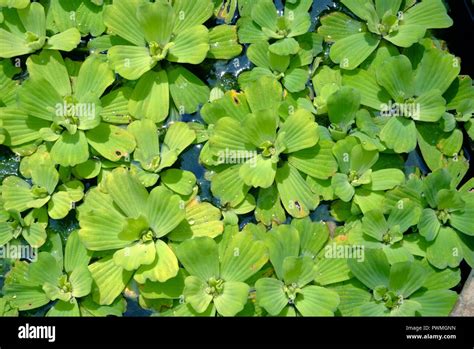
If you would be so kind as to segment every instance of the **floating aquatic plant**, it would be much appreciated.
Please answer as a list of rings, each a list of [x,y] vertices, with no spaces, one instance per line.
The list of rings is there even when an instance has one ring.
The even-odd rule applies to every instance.
[[[472,146],[474,97],[471,77],[461,74],[461,62],[432,31],[452,25],[442,0],[345,0],[318,19],[318,8],[312,0],[83,0],[0,0],[0,259],[0,316],[117,316],[132,314],[160,316],[448,316],[457,300],[462,274],[474,266],[473,181],[469,172]]]

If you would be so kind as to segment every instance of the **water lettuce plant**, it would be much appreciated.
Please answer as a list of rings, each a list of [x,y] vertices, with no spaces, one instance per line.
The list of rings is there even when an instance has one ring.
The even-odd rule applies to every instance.
[[[474,267],[474,183],[472,171],[474,88],[460,57],[449,51],[450,45],[436,37],[438,31],[453,24],[443,0],[344,0],[323,12],[320,2],[309,0],[0,0],[0,316],[359,316],[450,316],[469,270]]]
[[[49,50],[71,51],[78,45],[81,39],[81,33],[75,28],[70,28],[52,36],[46,36],[46,17],[44,7],[39,3],[34,2],[24,8],[14,9],[3,9],[2,14],[3,19],[0,23],[0,44],[2,48],[0,55],[1,58],[9,58],[35,52],[43,48]]]
[[[425,34],[428,29],[441,28],[446,28],[452,25],[452,19],[447,15],[445,6],[441,0],[424,0],[418,3],[411,1],[380,1],[366,0],[362,1],[356,0],[342,0],[341,2],[354,14],[354,18],[342,12],[333,12],[321,18],[322,25],[318,28],[318,32],[323,35],[326,41],[333,43],[330,50],[330,58],[342,68],[350,70],[358,67],[378,46],[381,40],[385,40],[397,46],[408,47],[418,42]]]
[[[211,0],[195,1],[179,0],[172,3],[162,0],[150,3],[149,1],[125,1],[116,1],[106,7],[104,14],[104,22],[108,29],[108,33],[123,38],[129,45],[113,45],[108,51],[108,58],[113,69],[124,78],[131,80],[139,79],[133,94],[130,109],[131,114],[139,119],[148,118],[156,122],[162,122],[168,115],[171,97],[175,106],[182,114],[195,112],[199,105],[207,101],[209,94],[209,88],[191,72],[182,66],[161,64],[167,61],[176,63],[201,64],[207,56],[214,58],[228,59],[240,53],[241,47],[237,44],[235,29],[226,25],[209,30],[203,23],[213,15],[213,5]]]

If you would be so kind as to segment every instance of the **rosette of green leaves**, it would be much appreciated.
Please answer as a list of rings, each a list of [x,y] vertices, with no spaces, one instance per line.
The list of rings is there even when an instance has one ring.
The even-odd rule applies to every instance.
[[[415,226],[419,221],[422,209],[420,205],[408,199],[402,199],[398,201],[396,206],[390,210],[387,217],[382,209],[377,209],[371,210],[365,213],[362,219],[362,225],[363,239],[367,248],[381,248],[384,252],[390,264],[414,260],[413,252],[419,254],[413,245],[418,243],[421,238],[419,234],[413,233],[407,234],[408,238],[406,240],[404,234],[409,232],[410,227]]]
[[[268,247],[270,261],[273,267],[275,277],[266,277],[258,279],[255,284],[257,303],[273,316],[294,316],[298,314],[305,316],[333,316],[339,303],[339,298],[336,292],[312,283],[316,278],[323,283],[331,283],[322,277],[324,268],[321,264],[316,268],[314,260],[328,239],[329,235],[328,229],[324,223],[311,223],[308,218],[304,220],[294,220],[291,225],[281,225],[272,229],[269,233],[264,236],[265,242]],[[341,269],[336,267],[336,275]]]
[[[386,146],[398,153],[410,152],[419,144],[423,156],[430,168],[435,169],[441,166],[443,156],[451,157],[459,152],[462,144],[462,137],[460,130],[452,129],[450,133],[442,131],[447,110],[452,110],[464,97],[466,92],[469,96],[469,90],[464,88],[462,94],[448,107],[446,102],[452,100],[457,91],[456,80],[460,70],[459,60],[455,56],[436,48],[424,46],[432,46],[432,41],[426,41],[423,45],[417,44],[405,52],[406,56],[400,54],[389,45],[380,46],[362,66],[352,71],[342,71],[342,84],[356,88],[361,96],[361,104],[381,112],[379,125],[381,129],[379,136]],[[432,74],[431,69],[436,69],[440,74]]]
[[[414,149],[417,143],[417,123],[438,122],[446,110],[446,103],[442,94],[449,86],[459,72],[459,66],[453,63],[455,61],[450,60],[450,55],[446,55],[443,59],[449,59],[451,73],[447,76],[443,76],[444,86],[438,81],[429,76],[429,71],[434,67],[438,56],[443,54],[439,51],[433,50],[426,54],[425,60],[419,63],[416,75],[412,68],[412,62],[404,55],[389,58],[377,69],[377,81],[390,95],[395,102],[414,107],[416,111],[404,115],[391,117],[381,131],[380,138],[388,147],[398,152],[408,152]]]
[[[307,33],[311,24],[311,20],[308,11],[312,4],[312,0],[301,0],[294,2],[286,2],[284,10],[282,14],[278,12],[272,0],[262,0],[249,5],[250,7],[248,16],[242,16],[238,22],[238,31],[240,43],[257,43],[263,41],[270,43],[269,49],[271,53],[281,56],[297,54],[300,49],[300,45],[297,39]]]
[[[38,253],[37,259],[30,263],[23,261],[17,261],[11,271],[7,274],[4,288],[5,298],[21,311],[38,308],[53,301],[53,306],[47,311],[46,316],[105,316],[109,315],[120,316],[125,310],[125,303],[122,298],[109,307],[101,306],[93,302],[89,296],[93,282],[88,266],[91,256],[79,239],[76,230],[69,235],[63,251],[60,235],[50,235],[48,246]]]
[[[423,179],[423,193],[427,204],[423,211],[418,224],[419,233],[424,237],[429,244],[427,248],[426,258],[431,264],[440,269],[457,266],[464,258],[469,265],[474,265],[474,224],[472,217],[474,210],[474,194],[469,191],[469,182],[459,190],[455,188],[456,182],[447,169],[439,169],[430,174]]]
[[[179,259],[189,274],[185,279],[184,296],[185,302],[191,306],[197,313],[202,313],[212,307],[222,316],[233,316],[243,310],[248,301],[250,288],[246,281],[252,277],[268,260],[267,249],[262,241],[254,240],[250,233],[237,232],[229,236],[225,237],[219,245],[212,239],[208,237],[200,237],[186,240],[175,248]]]
[[[447,102],[447,107],[448,113],[443,116],[443,132],[452,132],[457,124],[462,123],[472,141],[474,138],[473,116],[474,110],[474,88],[471,77],[465,75],[461,75],[454,81],[444,95]]]
[[[190,172],[177,169],[173,169],[163,170],[172,166],[176,161],[181,153],[191,144],[195,141],[196,134],[186,123],[180,122],[171,123],[165,130],[165,135],[161,146],[156,124],[152,120],[146,119],[135,121],[128,126],[128,130],[135,138],[137,146],[133,154],[133,159],[131,167],[132,172],[137,174],[143,184],[148,187],[156,184],[161,175],[161,182],[180,195],[190,195],[196,182],[195,176]]]
[[[239,83],[242,89],[248,83],[259,79],[264,76],[270,76],[275,78],[281,82],[286,90],[291,93],[299,92],[304,90],[308,81],[310,72],[309,66],[312,62],[314,57],[322,51],[321,37],[316,35],[305,40],[301,40],[301,49],[294,55],[279,55],[270,51],[270,44],[265,41],[258,42],[250,45],[247,50],[247,55],[249,59],[256,67],[249,71],[239,75]]]
[[[385,168],[372,171],[372,168],[379,159],[379,152],[376,150],[366,150],[362,145],[358,139],[352,136],[349,136],[344,139],[337,142],[333,148],[333,152],[339,166],[339,172],[334,175],[331,179],[331,185],[335,196],[339,198],[344,202],[349,202],[354,198],[355,203],[358,204],[363,212],[376,207],[380,201],[380,196],[377,200],[377,192],[383,191],[391,189],[405,181],[405,176],[403,172],[396,168]]]
[[[122,119],[129,120],[128,113],[124,101],[127,92],[126,88],[115,90],[103,96],[104,92],[114,81],[114,75],[104,58],[98,55],[92,55],[87,58],[77,71],[78,67],[65,62],[57,51],[44,51],[28,58],[27,65],[30,76],[18,92],[21,109],[11,107],[0,109],[0,117],[8,134],[5,144],[10,146],[28,149],[42,140],[48,144],[53,161],[62,166],[74,166],[86,162],[90,156],[89,146],[106,159],[116,161],[130,154],[135,149],[135,139],[127,130],[103,121],[110,118],[113,122],[122,114]]]
[[[2,49],[0,53],[0,57],[5,58],[9,58],[35,52],[43,48],[50,50],[70,51],[77,47],[81,39],[81,33],[75,28],[71,28],[49,37],[46,32],[46,17],[44,8],[40,3],[34,2],[23,8],[19,9],[14,9],[6,8],[2,9],[3,20],[0,24],[0,45]]]
[[[469,138],[474,139],[472,115],[474,110],[474,88],[470,77],[459,75],[452,83],[443,95],[446,101],[446,111],[437,124],[426,124],[418,128],[418,143],[424,159],[430,169],[435,170],[444,167],[448,164],[454,162],[463,163],[465,160],[461,150],[464,138],[463,133],[464,128]],[[468,165],[466,162],[466,170]]]
[[[137,119],[147,118],[159,123],[167,117],[170,107],[170,97],[180,113],[194,113],[200,104],[205,103],[209,97],[209,88],[191,72],[182,66],[165,64],[166,61],[176,63],[199,64],[207,57],[222,59],[228,59],[240,53],[241,48],[238,44],[235,27],[225,25],[215,27],[210,31],[202,24],[212,16],[213,6],[211,0],[196,1],[188,0],[177,0],[172,3],[162,0],[151,3],[145,0],[117,0],[111,5],[105,7],[104,20],[110,34],[118,36],[126,40],[124,44],[116,45],[109,48],[108,57],[114,70],[128,80],[138,80],[129,105],[130,113]]]
[[[445,6],[441,0],[424,0],[416,4],[415,1],[389,0],[344,0],[341,2],[357,17],[364,22],[340,12],[333,12],[321,18],[321,26],[317,29],[327,42],[334,43],[330,50],[330,58],[342,68],[349,70],[356,68],[378,47],[380,42],[386,40],[399,47],[410,47],[424,37],[427,30],[437,28],[446,28],[452,25],[452,19],[447,15]]]
[[[111,3],[111,0],[49,0],[49,5],[46,18],[46,27],[54,32],[62,32],[70,29],[71,28],[77,28],[82,36],[92,35],[94,37],[100,36],[105,31],[106,27],[103,20],[104,3]]]
[[[65,217],[73,207],[75,203],[82,199],[84,187],[80,181],[74,180],[60,184],[60,176],[50,155],[42,146],[36,153],[29,157],[23,159],[20,166],[20,170],[22,174],[28,181],[16,176],[10,176],[5,178],[2,184],[2,196],[5,210],[20,213],[31,210],[38,210],[25,217],[31,224],[36,220],[44,223],[40,209],[47,206],[47,215],[54,219],[61,219]],[[44,242],[44,229],[39,229],[41,226],[35,226],[34,235],[32,239]]]
[[[222,232],[209,229],[209,225],[214,223],[212,207],[198,205],[197,209],[188,211],[186,204],[180,197],[164,186],[156,187],[149,193],[136,177],[123,168],[117,168],[108,174],[101,185],[90,190],[85,198],[84,204],[78,208],[80,229],[79,234],[86,247],[92,251],[104,251],[103,258],[91,265],[90,269],[98,288],[93,297],[100,304],[111,304],[123,290],[132,277],[139,283],[144,284],[147,280],[164,282],[176,276],[179,270],[177,258],[165,239],[170,232],[174,232],[177,236],[195,233],[196,236],[210,234],[215,236]]]
[[[341,304],[352,302],[354,315],[365,316],[448,316],[457,300],[457,293],[448,289],[460,282],[458,272],[452,271],[441,272],[416,260],[395,263],[390,265],[384,252],[380,249],[370,249],[365,251],[365,258],[362,263],[350,258],[348,262],[351,271],[356,278],[370,290],[372,294],[370,300],[364,297],[368,293],[363,287],[357,286],[346,289],[347,294],[341,295]],[[352,292],[352,298],[347,292]],[[343,288],[336,288],[342,292]]]
[[[212,124],[209,141],[204,147],[201,158],[205,165],[213,166],[216,172],[211,179],[211,190],[221,201],[223,205],[229,204],[234,206],[242,202],[251,187],[266,189],[273,187],[277,189],[279,199],[287,211],[294,217],[305,217],[316,207],[320,200],[314,196],[305,180],[305,174],[328,178],[335,170],[331,161],[318,156],[326,147],[317,144],[319,139],[318,126],[311,113],[303,109],[297,109],[284,120],[280,119],[278,112],[282,99],[282,87],[274,78],[264,77],[258,81],[248,84],[243,93],[229,92],[223,97],[203,107],[202,115],[207,123]]]
[[[21,236],[31,247],[36,248],[42,246],[45,242],[47,237],[46,230],[48,223],[48,216],[47,212],[44,208],[34,209],[28,212],[24,217],[16,211],[7,211],[4,207],[3,199],[0,195],[0,247],[15,239],[17,239]]]

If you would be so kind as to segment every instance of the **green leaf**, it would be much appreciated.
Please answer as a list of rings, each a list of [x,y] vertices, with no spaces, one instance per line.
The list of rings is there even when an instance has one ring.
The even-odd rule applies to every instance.
[[[174,102],[179,111],[190,114],[196,112],[200,104],[204,104],[208,100],[210,91],[208,87],[197,77],[188,70],[180,66],[175,66],[167,70],[170,92]]]
[[[284,222],[286,217],[285,212],[281,204],[276,186],[272,185],[271,187],[267,188],[261,188],[258,193],[257,200],[257,206],[255,210],[255,216],[257,220],[268,226],[272,225],[273,222],[280,223]]]
[[[52,195],[48,203],[48,213],[51,218],[56,219],[63,219],[68,213],[72,208],[72,204],[73,202],[67,192],[57,192]]]
[[[18,92],[18,100],[21,107],[31,116],[50,121],[52,121],[55,114],[55,106],[63,104],[63,99],[55,89],[48,81],[43,79],[39,80],[28,80],[23,83],[22,87]]]
[[[275,6],[271,0],[264,0],[260,1],[253,6],[251,12],[251,17],[260,27],[269,29],[271,30],[275,30],[277,26],[277,21],[278,17],[277,10]]]
[[[199,203],[194,201],[186,206],[186,220],[182,221],[169,235],[169,238],[175,241],[182,241],[193,237],[204,236],[213,238],[221,234],[222,234],[224,228],[221,220],[221,211],[217,208],[206,202]]]
[[[183,293],[184,288],[185,272],[181,268],[176,277],[172,278],[165,282],[154,282],[148,281],[144,284],[140,286],[140,294],[149,299],[178,299]]]
[[[291,153],[314,146],[317,142],[319,138],[318,131],[318,126],[315,122],[311,113],[303,109],[299,109],[294,114],[290,115],[280,128],[279,131],[279,135],[284,133],[283,142],[285,146],[285,153]]]
[[[254,274],[260,270],[263,265],[267,262],[268,258],[267,248],[263,242],[254,240],[251,235],[241,232],[231,237],[231,238],[221,259],[221,271],[220,275],[225,281],[235,281],[242,282],[250,278]]]
[[[333,12],[321,17],[321,25],[318,29],[318,33],[324,36],[325,42],[334,42],[352,35],[357,34],[364,31],[365,27],[362,23],[353,19],[345,14],[341,12]]]
[[[423,183],[423,188],[422,186],[423,193],[428,203],[432,208],[436,208],[438,204],[436,200],[438,192],[442,189],[450,189],[451,185],[451,181],[452,179],[450,173],[445,169],[440,169],[429,174],[424,178]]]
[[[95,55],[92,55],[87,58],[82,65],[78,75],[75,87],[75,96],[79,102],[87,102],[101,96],[104,92],[114,81],[114,75],[107,62],[100,57]]]
[[[281,225],[276,228],[272,229],[270,233],[265,241],[269,251],[269,258],[279,279],[283,279],[284,274],[283,265],[285,258],[292,256],[298,256],[299,254],[300,240],[298,232],[295,228],[287,225]]]
[[[309,72],[307,68],[303,67],[304,68],[297,68],[288,70],[283,78],[283,84],[288,91],[293,93],[297,92],[302,91],[306,88],[306,84],[309,78]]]
[[[299,288],[303,287],[313,280],[315,275],[314,270],[314,263],[311,257],[307,256],[300,257],[290,256],[283,259],[283,278],[286,285],[296,284]]]
[[[458,296],[456,292],[448,290],[430,290],[419,294],[414,295],[410,298],[421,304],[421,309],[418,310],[418,313],[423,316],[449,316],[457,300]]]
[[[48,39],[47,43],[44,47],[44,49],[57,50],[69,52],[74,50],[81,42],[81,35],[79,31],[75,28],[70,28],[49,38]]]
[[[108,192],[119,209],[126,214],[127,217],[132,218],[137,218],[146,211],[148,194],[146,190],[136,178],[132,177],[126,169],[122,168],[117,168],[110,175],[106,177],[106,187]]]
[[[208,29],[202,25],[198,25],[186,29],[177,34],[173,41],[174,45],[170,46],[167,58],[171,62],[195,64],[199,64],[205,59],[209,49],[209,38]]]
[[[152,228],[157,237],[161,237],[167,234],[179,225],[179,223],[184,219],[185,215],[184,207],[181,203],[181,198],[177,195],[175,195],[169,190],[162,186],[156,187],[150,192],[147,202],[146,200],[146,215],[148,219],[150,227]]]
[[[161,150],[161,160],[159,170],[164,168],[169,167],[174,164],[177,159],[178,155],[184,151],[189,145],[193,143],[196,137],[196,133],[184,122],[175,122],[170,125],[167,131],[163,142],[163,146]]]
[[[399,56],[394,56],[386,59],[377,69],[377,80],[380,85],[383,86],[395,101],[403,103],[408,98],[412,97],[414,93],[414,85],[411,61],[405,56],[401,55]]]
[[[289,302],[283,290],[284,285],[281,281],[277,279],[267,278],[261,278],[255,283],[256,293],[256,298],[259,305],[264,308],[269,314],[273,316],[277,316]]]
[[[352,277],[350,270],[345,259],[339,258],[324,258],[316,261],[314,272],[315,276],[314,280],[320,285],[326,285],[338,283],[351,279]],[[325,250],[325,254],[326,252],[329,250]]]
[[[374,191],[384,190],[388,190],[394,188],[394,187],[403,183],[405,179],[405,175],[401,170],[395,169],[383,169],[381,170],[373,171],[371,174],[371,180],[370,189]]]
[[[298,170],[291,165],[286,164],[277,169],[276,182],[281,201],[287,212],[291,214],[293,217],[298,218],[304,217],[308,215],[310,210],[314,210],[319,203],[319,199],[312,194],[311,189],[301,175]]]
[[[283,56],[288,55],[293,55],[297,53],[300,49],[300,47],[297,41],[293,38],[288,37],[277,41],[269,46],[269,51],[277,55]]]
[[[389,282],[390,267],[386,257],[382,250],[365,250],[365,258],[363,262],[360,262],[355,259],[349,259],[348,264],[351,271],[361,282],[371,289],[374,289],[379,286],[388,286]]]
[[[441,227],[435,240],[427,248],[426,257],[431,264],[439,269],[444,269],[449,266],[453,268],[458,266],[463,258],[462,246],[458,236],[451,227]]]
[[[441,0],[425,0],[408,9],[404,14],[404,22],[409,23],[415,23],[419,25],[425,26],[427,28],[446,28],[451,26],[453,22],[451,18],[447,15],[445,6]]]
[[[162,70],[158,72],[150,71],[144,74],[139,80],[130,98],[129,107],[130,113],[138,119],[149,119],[157,123],[161,122],[168,116],[169,108],[169,91],[168,78],[166,72]]]
[[[219,314],[226,316],[235,316],[239,311],[243,310],[248,298],[249,287],[246,283],[233,281],[225,281],[223,287],[223,292],[214,298],[214,303]]]
[[[443,94],[460,73],[460,64],[457,58],[454,56],[438,49],[434,49],[426,50],[415,72],[415,91],[417,95],[421,95],[434,89],[436,89]],[[434,74],[432,69],[436,69],[437,74]],[[424,2],[434,2],[433,0]]]
[[[192,172],[175,169],[170,169],[161,173],[161,180],[163,184],[174,192],[181,195],[189,195],[192,193],[193,189],[196,184],[196,177]]]
[[[361,104],[375,109],[380,110],[382,106],[387,104],[390,99],[390,95],[377,83],[376,75],[362,69],[355,69],[350,71],[344,71],[342,78],[343,84],[350,86],[356,89],[360,92],[361,100],[360,99]]]
[[[81,315],[77,301],[73,298],[69,301],[64,301],[60,300],[55,303],[51,309],[47,312],[45,316],[50,317],[78,317]]]
[[[228,204],[232,206],[235,206],[244,200],[245,196],[249,189],[249,186],[247,186],[239,175],[240,165],[235,165],[229,167],[221,172],[216,173],[212,178],[211,183],[211,190],[214,196],[218,197],[223,204]]]
[[[192,27],[196,25],[202,24],[208,20],[212,16],[213,10],[213,3],[209,0],[197,1],[181,0],[177,0],[173,2],[173,8],[175,13],[179,15],[175,23],[173,32],[176,33],[180,32],[185,29]]]
[[[392,149],[397,153],[407,153],[415,149],[417,142],[416,126],[413,121],[403,117],[391,117],[382,129],[380,133],[380,138],[387,146]]]
[[[64,61],[59,52],[47,50],[43,50],[39,54],[28,57],[26,63],[31,79],[43,79],[47,80],[61,96],[66,96],[71,94],[71,85],[66,67]]]
[[[389,228],[389,226],[381,210],[372,210],[365,213],[362,219],[364,233],[378,240],[382,242],[384,234],[386,234]]]
[[[385,39],[397,46],[403,47],[407,48],[418,42],[425,35],[426,29],[423,25],[404,23],[398,26],[398,30],[390,33],[384,36]]]
[[[57,261],[50,253],[45,252],[41,252],[38,254],[38,258],[36,262],[31,264],[29,268],[28,276],[30,281],[34,283],[42,285],[45,283],[49,283],[55,285],[58,283],[58,280],[62,273],[62,271]]]
[[[366,60],[377,47],[379,43],[379,39],[374,35],[370,33],[360,33],[349,36],[337,41],[331,48],[330,53],[330,57],[333,62],[339,64],[342,69],[352,70],[358,67],[362,62]]]
[[[208,287],[206,282],[199,278],[195,276],[191,275],[185,279],[185,285],[184,294],[186,301],[193,307],[196,312],[200,313],[204,312],[212,301],[213,297],[209,294],[204,291]]]
[[[327,101],[327,104],[329,119],[331,123],[336,125],[340,128],[344,129],[350,125],[355,119],[355,113],[359,110],[360,104],[360,94],[356,89],[349,87],[344,86],[329,97]]]
[[[93,290],[93,297],[96,302],[102,305],[111,305],[125,288],[132,276],[133,272],[124,270],[123,268],[114,264],[112,257],[106,257],[90,265],[89,264],[89,269],[96,285],[98,288]]]
[[[51,156],[55,162],[62,166],[74,166],[82,163],[88,160],[89,154],[87,140],[85,135],[82,131],[78,131],[73,135],[66,131],[62,133],[60,138],[56,141],[51,149]]]
[[[207,280],[210,278],[219,276],[219,260],[217,244],[210,237],[197,237],[197,238],[186,240],[176,247],[176,253],[180,261],[189,273],[203,280]]]
[[[149,71],[156,65],[156,61],[151,57],[149,51],[146,47],[142,47],[119,45],[111,47],[108,51],[108,57],[111,67],[119,74],[123,77],[130,80],[136,80],[142,76],[145,73]]]
[[[332,176],[337,172],[338,166],[337,162],[332,154],[332,150],[334,143],[327,141],[319,141],[317,145],[313,147],[304,149],[291,154],[288,158],[288,162],[296,168],[312,177],[320,179],[326,179]]]
[[[474,226],[472,220],[472,216],[474,213],[474,203],[472,199],[466,202],[465,208],[461,211],[455,211],[450,213],[449,221],[452,227],[453,227],[465,234],[470,236],[474,236]],[[472,194],[469,195],[472,196]]]
[[[90,258],[90,254],[82,243],[79,237],[78,231],[73,231],[68,237],[67,242],[65,247],[64,268],[66,272],[70,272],[77,268],[83,267],[88,265]]]
[[[257,43],[263,40],[264,41],[268,39],[264,32],[261,29],[251,18],[241,17],[238,22],[238,31],[239,41],[242,43]],[[15,42],[15,39],[11,40]]]
[[[114,1],[113,5],[105,6],[104,15],[103,13],[104,22],[109,31],[121,37],[138,46],[144,46],[145,44],[144,34],[141,28],[142,28],[139,21],[135,15],[137,7],[145,2],[142,0],[120,0]]]
[[[169,246],[161,240],[156,240],[154,247],[156,254],[152,263],[147,265],[145,264],[139,267],[133,278],[142,285],[148,280],[155,282],[165,282],[175,277],[179,270],[178,261],[176,256]]]
[[[342,201],[346,202],[350,202],[355,192],[354,188],[349,182],[348,176],[346,174],[336,173],[331,180],[331,185],[334,191],[334,194],[342,200]]]
[[[333,316],[340,301],[338,294],[332,290],[317,286],[307,286],[301,290],[301,293],[297,295],[295,302],[296,307],[303,316]]]
[[[113,260],[116,265],[121,267],[125,270],[129,271],[133,271],[137,269],[142,265],[147,265],[151,264],[154,260],[156,256],[155,248],[153,242],[149,241],[145,243],[138,242],[124,248],[116,251],[113,256]]]
[[[85,264],[84,266],[76,268],[72,271],[69,277],[69,280],[72,286],[72,295],[77,298],[83,297],[87,295],[91,292],[92,279],[91,274],[89,270]]]
[[[338,307],[338,311],[344,316],[355,316],[357,313],[359,307],[366,303],[369,303],[371,298],[371,293],[367,292],[364,286],[355,280],[353,279],[347,283],[330,288],[337,292],[340,298],[340,303]]]
[[[139,6],[136,10],[136,16],[140,24],[140,26],[143,31],[146,41],[150,43],[155,42],[163,47],[168,43],[171,37],[175,21],[175,13],[171,5],[166,2],[158,2],[154,3],[145,3]]]
[[[237,26],[223,25],[219,25],[210,29],[209,34],[209,50],[207,54],[207,58],[220,59],[230,59],[239,55],[242,51],[242,46],[238,43],[237,30]]]
[[[245,185],[249,186],[267,188],[271,186],[274,181],[277,168],[277,163],[270,158],[265,158],[260,154],[240,165],[239,174],[245,184]]]
[[[422,266],[415,262],[403,262],[393,264],[390,271],[389,289],[401,295],[405,298],[409,297],[413,293],[422,287],[426,279],[427,275],[425,270]]]
[[[257,81],[251,83],[246,86],[244,90],[246,98],[252,112],[256,112],[261,110],[270,109],[274,109],[278,108],[280,103],[282,99],[283,94],[281,85],[279,83],[276,79],[269,77],[264,77]]]

